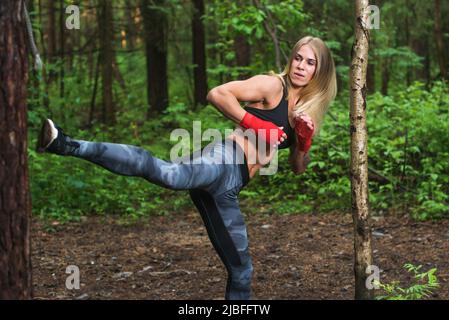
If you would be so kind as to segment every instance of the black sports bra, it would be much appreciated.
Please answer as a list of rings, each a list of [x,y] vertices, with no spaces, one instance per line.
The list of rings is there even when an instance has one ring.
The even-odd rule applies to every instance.
[[[287,139],[282,142],[277,148],[282,149],[288,148],[295,140],[294,133],[295,135],[294,129],[290,125],[288,115],[288,102],[287,98],[288,96],[288,92],[285,86],[283,88],[283,96],[279,104],[273,109],[260,109],[248,106],[243,108],[248,112],[253,115],[259,117],[260,119],[272,122],[280,127],[284,127],[283,130],[287,135]]]

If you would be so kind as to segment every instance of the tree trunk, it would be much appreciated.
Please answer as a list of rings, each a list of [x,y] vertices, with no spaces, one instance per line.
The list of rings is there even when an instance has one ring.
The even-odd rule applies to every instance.
[[[426,84],[430,82],[430,53],[428,49],[427,39],[421,38],[412,38],[411,41],[411,47],[414,52],[421,57],[424,57],[423,65],[421,68],[417,69],[414,71],[415,75],[414,76],[419,80],[425,80]]]
[[[39,104],[38,100],[41,95],[39,91],[40,91],[40,86],[37,69],[33,68],[32,67],[30,77],[31,83],[30,87],[32,88],[31,96],[28,100],[28,110],[32,110],[36,108]],[[33,1],[29,1],[31,2],[28,2],[28,13],[29,11],[30,16],[35,14],[36,13]],[[33,36],[36,40],[36,35],[33,29]]]
[[[260,10],[266,13],[267,19],[264,19],[263,23],[265,28],[265,29],[272,39],[274,47],[275,53],[275,59],[277,70],[275,71],[280,72],[282,71],[281,54],[281,50],[280,43],[278,38],[276,26],[270,13],[267,9],[266,11],[264,7],[259,0],[253,0],[254,5]],[[269,21],[270,23],[271,21],[271,27],[270,25]]]
[[[134,3],[131,3],[127,1],[126,4],[125,12],[126,16],[126,48],[130,50],[134,50],[135,46],[136,28],[136,26],[134,20]]]
[[[383,59],[374,54],[374,52],[372,52],[371,60],[368,61],[367,74],[367,90],[369,94],[376,92],[376,67],[381,64],[378,63]],[[375,46],[376,48],[376,40],[375,35],[374,33],[371,37],[370,35],[370,41],[369,46],[374,48]],[[382,5],[382,0],[374,0],[370,1],[371,6],[372,5],[377,5],[380,9]]]
[[[435,40],[437,52],[437,58],[440,70],[440,75],[443,79],[447,79],[446,60],[445,62],[444,51],[443,37],[441,25],[441,19],[440,0],[435,0],[434,5],[434,9],[435,19],[434,28]]]
[[[94,82],[91,100],[89,112],[88,121],[87,127],[90,128],[92,127],[92,121],[93,123],[95,109],[97,92],[99,74],[101,62],[100,60],[101,56],[99,53],[98,56],[95,71]]]
[[[60,58],[60,95],[62,107],[63,109],[65,105],[64,98],[65,88],[64,84],[65,64],[65,29],[65,3],[64,5],[65,0],[60,0],[60,13],[59,17],[60,19],[59,23],[60,29],[60,50],[59,54]]]
[[[368,93],[374,93],[375,91],[375,67],[374,63],[369,63],[367,69],[367,87]]]
[[[105,124],[112,125],[116,123],[115,112],[115,108],[113,98],[113,75],[114,49],[113,18],[112,3],[107,0],[101,0],[99,11],[100,17],[98,20],[99,26],[101,66],[102,84],[102,102],[103,104],[101,121]]]
[[[23,2],[15,0],[1,0],[0,5],[0,145],[0,260],[0,299],[30,299],[32,295],[32,277],[31,270],[30,237],[31,203],[30,199],[27,160],[27,116],[26,91],[28,76],[28,67]]]
[[[409,12],[406,12],[405,23],[405,45],[410,47],[411,49],[411,43],[410,20],[410,16]],[[406,74],[406,81],[407,87],[410,86],[412,77],[412,69],[411,67],[407,67]],[[408,0],[406,0],[405,3],[406,8],[410,8],[411,4]]]
[[[57,41],[56,36],[56,32],[55,3],[57,3],[53,0],[47,0],[48,14],[47,35],[48,33],[47,61],[50,65],[48,77],[48,83],[52,82],[55,78],[56,74],[53,67],[53,63],[55,62],[55,58],[57,49],[56,42]]]
[[[237,35],[234,39],[234,49],[236,56],[236,62],[237,66],[242,67],[246,67],[250,65],[251,61],[251,47],[248,42],[245,36],[243,35]],[[251,75],[247,72],[240,72],[238,78],[241,79],[245,79],[249,77]]]
[[[390,75],[389,73],[390,71],[390,62],[389,64],[390,58],[386,57],[384,59],[383,57],[382,68],[382,76],[381,93],[386,96],[387,94],[388,96],[388,87]]]
[[[207,100],[206,98],[208,89],[207,85],[206,64],[205,39],[204,25],[201,18],[204,14],[204,4],[203,0],[193,0],[194,8],[193,16],[192,20],[193,60],[194,67],[193,71],[194,75],[194,98],[195,108],[199,105],[207,106]]]
[[[147,0],[141,0],[141,10],[143,18],[146,57],[147,79],[147,96],[149,107],[147,115],[148,119],[153,114],[160,113],[166,109],[169,101],[168,97],[167,66],[167,17],[165,12],[160,9],[166,2],[165,0],[157,0],[153,1]]]
[[[355,37],[352,50],[351,74],[350,115],[351,155],[350,173],[352,196],[352,211],[354,230],[354,261],[355,283],[355,299],[373,299],[373,292],[367,288],[366,283],[367,276],[366,271],[367,267],[372,265],[371,230],[369,214],[368,193],[368,164],[367,141],[366,114],[366,77],[368,61],[369,37],[369,31],[363,23],[369,19],[367,10],[368,0],[355,0]]]
[[[96,22],[100,16],[98,7],[93,7],[92,10],[87,10],[85,14],[84,19],[86,25],[84,28],[84,34],[82,35],[86,40],[87,44],[84,45],[85,49],[87,52],[87,65],[89,82],[92,83],[94,76],[96,68],[96,49],[99,48],[98,44],[99,34],[99,30],[98,25]],[[92,39],[90,42],[88,38]]]

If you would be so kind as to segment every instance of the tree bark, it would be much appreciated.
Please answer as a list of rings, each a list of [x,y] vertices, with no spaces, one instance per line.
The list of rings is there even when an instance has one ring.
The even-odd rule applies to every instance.
[[[388,96],[388,87],[390,76],[390,59],[389,57],[385,57],[384,59],[383,57],[382,68],[382,74],[381,93],[386,96],[387,94]]]
[[[40,87],[37,70],[34,68],[31,69],[30,80],[31,84],[30,86],[32,89],[31,99],[28,100],[28,108],[29,110],[33,110],[35,108],[39,105],[38,100],[41,95],[39,91],[40,91]],[[32,15],[36,13],[33,0],[27,3],[28,7],[28,11],[30,15]],[[33,29],[33,36],[36,40],[36,35]],[[32,102],[29,101],[31,100]]]
[[[57,3],[53,0],[47,0],[48,14],[47,32],[48,36],[47,56],[47,60],[50,65],[48,77],[48,83],[52,82],[55,78],[56,74],[53,67],[53,63],[55,62],[55,58],[57,49],[56,41],[57,42],[56,36],[56,32],[55,3]]]
[[[135,47],[136,27],[134,19],[134,11],[135,3],[131,3],[127,1],[126,4],[125,12],[126,18],[126,48],[132,51]]]
[[[100,55],[99,53],[97,60],[95,71],[94,82],[91,100],[89,112],[88,121],[87,127],[90,128],[92,127],[92,121],[93,123],[95,109],[97,92],[99,74],[101,61],[100,60]]]
[[[409,12],[406,13],[405,22],[405,45],[410,47],[411,49],[411,41],[410,20],[410,16]],[[406,74],[406,81],[407,87],[410,86],[412,77],[412,69],[411,67],[407,67]],[[408,0],[405,0],[405,4],[407,8],[410,8],[411,4]]]
[[[88,76],[90,83],[92,82],[96,68],[96,64],[97,59],[96,58],[95,51],[98,45],[99,37],[99,31],[98,24],[95,23],[99,17],[99,8],[93,6],[93,10],[87,10],[84,18],[86,26],[84,32],[85,33],[84,37],[93,39],[90,41],[86,38],[87,45],[84,46],[87,52],[87,58]]]
[[[60,21],[59,25],[60,29],[60,50],[59,54],[60,58],[60,99],[61,97],[62,108],[64,108],[65,104],[64,100],[65,88],[64,82],[65,68],[65,4],[65,0],[60,0],[60,10],[59,15]]]
[[[112,3],[107,0],[101,0],[99,10],[100,18],[98,19],[99,25],[101,66],[102,84],[102,102],[103,104],[101,121],[105,124],[112,125],[116,122],[114,101],[113,100],[113,66],[115,50],[114,49],[114,34],[113,14]]]
[[[192,28],[193,64],[195,65],[193,69],[194,77],[194,98],[195,108],[199,105],[207,106],[207,100],[206,98],[208,90],[207,83],[206,64],[205,35],[204,26],[201,18],[204,14],[205,9],[203,0],[193,0],[194,8],[193,7]]]
[[[374,63],[369,63],[367,69],[367,87],[368,93],[374,93],[375,91],[375,67]]]
[[[447,76],[446,63],[444,51],[443,37],[441,23],[441,17],[440,0],[434,0],[434,12],[435,16],[434,29],[435,41],[437,50],[436,55],[437,53],[437,58],[440,70],[440,76],[444,79],[448,79]]]
[[[236,62],[237,66],[244,67],[246,67],[250,65],[251,61],[251,47],[248,42],[245,36],[243,35],[237,35],[234,39],[234,48],[236,56]],[[242,72],[240,73],[239,74],[239,79],[245,79],[249,77],[250,76],[248,72]]]
[[[30,299],[32,295],[32,277],[31,270],[30,237],[31,203],[30,199],[27,160],[27,114],[26,93],[28,74],[27,50],[23,6],[24,2],[15,0],[1,0],[0,5],[0,145],[0,277],[0,299]]]
[[[164,0],[157,0],[153,1],[147,0],[141,0],[141,10],[143,18],[146,57],[147,79],[147,96],[149,107],[147,117],[148,118],[153,114],[158,114],[165,110],[168,106],[169,101],[168,97],[167,56],[167,24],[168,20],[165,12],[160,8],[167,2]]]
[[[366,77],[368,61],[369,37],[369,31],[363,23],[363,21],[368,21],[368,13],[366,9],[368,5],[368,0],[355,0],[355,37],[352,49],[351,75],[350,114],[351,154],[350,174],[352,197],[352,211],[354,231],[354,261],[355,283],[355,299],[373,299],[373,291],[366,288],[366,281],[367,277],[366,270],[368,266],[372,265],[371,230],[369,213],[368,194],[368,164],[367,141],[366,114]]]
[[[427,41],[427,38],[411,38],[411,47],[414,52],[421,57],[424,57],[423,67],[419,68],[414,71],[414,75],[417,79],[421,80],[425,80],[426,84],[430,83],[430,54]]]

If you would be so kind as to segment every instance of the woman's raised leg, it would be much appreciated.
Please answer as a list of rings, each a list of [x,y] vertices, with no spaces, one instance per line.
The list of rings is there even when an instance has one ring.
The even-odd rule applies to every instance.
[[[174,163],[162,160],[154,156],[148,151],[136,146],[103,142],[92,142],[80,140],[75,140],[64,134],[60,128],[55,126],[51,120],[48,119],[44,121],[39,139],[37,148],[39,152],[47,152],[62,155],[68,155],[84,159],[101,166],[106,169],[112,172],[120,175],[141,177],[153,183],[163,187],[175,190],[186,190],[196,188],[206,188],[218,179],[222,172],[222,167],[215,162],[209,157],[202,157],[200,152],[196,156],[202,158],[186,163]]]

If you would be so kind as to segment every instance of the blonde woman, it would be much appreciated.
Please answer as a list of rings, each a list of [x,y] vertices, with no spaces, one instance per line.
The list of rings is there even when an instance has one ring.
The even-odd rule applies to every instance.
[[[313,135],[318,132],[329,105],[336,95],[336,80],[334,63],[330,51],[321,39],[312,37],[303,37],[292,49],[288,63],[281,74],[258,75],[246,80],[229,82],[212,89],[207,96],[208,100],[237,125],[236,129],[222,141],[215,141],[200,152],[192,154],[189,161],[175,163],[159,159],[140,147],[113,143],[76,140],[67,135],[48,118],[44,121],[38,141],[37,151],[81,158],[99,165],[117,174],[144,178],[150,182],[174,190],[188,190],[192,200],[201,215],[210,239],[228,272],[225,299],[250,299],[253,267],[248,247],[248,237],[244,219],[239,207],[238,194],[259,169],[271,161],[277,149],[290,148],[290,161],[293,171],[297,174],[303,173],[310,159],[308,152],[311,146]],[[248,104],[243,109],[241,103]]]

